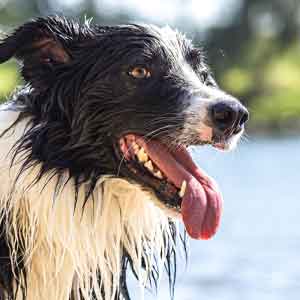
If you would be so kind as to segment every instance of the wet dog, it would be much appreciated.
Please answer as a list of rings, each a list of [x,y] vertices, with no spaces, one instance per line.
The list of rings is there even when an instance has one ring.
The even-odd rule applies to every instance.
[[[243,132],[249,113],[240,102],[219,88],[205,62],[203,52],[180,33],[171,29],[145,25],[103,26],[92,25],[88,22],[81,24],[58,17],[47,17],[28,22],[0,42],[0,64],[15,56],[20,62],[25,83],[0,110],[0,210],[1,214],[0,267],[1,299],[55,299],[59,300],[78,299],[129,299],[126,283],[126,269],[129,264],[142,286],[158,278],[162,265],[166,265],[172,286],[178,220],[182,220],[189,235],[197,239],[208,239],[217,231],[221,215],[222,199],[216,183],[195,164],[187,150],[187,146],[209,144],[224,151],[233,148]]]

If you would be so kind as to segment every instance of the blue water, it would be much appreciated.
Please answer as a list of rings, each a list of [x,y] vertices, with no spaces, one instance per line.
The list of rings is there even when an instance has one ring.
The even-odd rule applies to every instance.
[[[211,241],[191,241],[189,265],[185,268],[183,261],[180,263],[176,288],[175,299],[182,300],[287,300],[300,299],[300,158],[300,138],[293,138],[269,139],[253,138],[239,146],[237,150],[231,153],[221,153],[209,148],[200,148],[192,149],[192,154],[199,164],[203,168],[218,181],[224,196],[224,210],[221,227],[217,234]],[[162,280],[158,295],[146,295],[146,299],[168,299],[168,286],[166,281]],[[136,299],[140,298],[137,293]]]

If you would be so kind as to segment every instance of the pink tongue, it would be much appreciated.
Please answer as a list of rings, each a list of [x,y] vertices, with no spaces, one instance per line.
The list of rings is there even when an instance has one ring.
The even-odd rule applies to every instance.
[[[151,159],[163,172],[174,185],[180,189],[181,185],[184,180],[187,182],[187,188],[183,198],[181,208],[183,220],[187,231],[192,238],[199,239],[207,239],[213,236],[216,232],[219,225],[222,208],[222,198],[217,186],[214,181],[195,165],[192,159],[186,149],[182,147],[170,153],[163,144],[156,141],[146,142],[143,139],[139,138],[137,143],[144,148],[149,155]]]

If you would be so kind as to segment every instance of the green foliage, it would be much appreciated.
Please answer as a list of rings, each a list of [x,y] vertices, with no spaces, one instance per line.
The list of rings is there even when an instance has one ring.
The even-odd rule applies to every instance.
[[[13,62],[7,62],[9,63],[2,64],[0,67],[0,101],[4,101],[20,82],[20,79],[18,71],[15,63]]]
[[[230,90],[233,94],[238,95],[242,95],[246,93],[252,89],[254,84],[253,75],[251,71],[237,67],[229,69],[227,72],[225,72],[221,80],[222,81],[222,85],[225,89]]]
[[[266,40],[253,40],[252,43],[247,45],[247,55],[242,56],[241,62],[234,67],[230,67],[226,70],[221,78],[221,82],[223,87],[237,96],[248,101],[251,111],[251,121],[256,129],[261,125],[271,124],[276,126],[276,128],[283,127],[287,124],[293,123],[298,126],[300,118],[300,61],[299,57],[300,51],[300,47],[298,43],[292,44],[283,50],[279,50],[277,41],[264,39]]]
[[[296,88],[300,91],[300,61],[299,57],[300,53],[300,45],[296,44],[287,49],[285,52],[281,53],[272,59],[267,67],[265,72],[266,80],[266,84],[267,88],[284,89],[288,89],[288,90]]]
[[[283,90],[268,94],[263,95],[251,104],[252,116],[252,121],[255,122],[268,122],[268,121],[281,123],[290,119],[300,119],[300,93],[299,89],[294,88],[287,91]]]

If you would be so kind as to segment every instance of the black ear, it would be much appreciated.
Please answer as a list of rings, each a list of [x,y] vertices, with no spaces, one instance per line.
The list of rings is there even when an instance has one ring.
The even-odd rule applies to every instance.
[[[14,57],[21,61],[23,64],[22,73],[25,80],[34,84],[36,78],[41,83],[43,77],[47,76],[48,77],[45,81],[50,80],[55,74],[55,67],[62,65],[67,64],[71,61],[70,44],[71,40],[76,39],[76,25],[73,23],[63,18],[57,17],[50,17],[46,18],[42,18],[26,23],[17,29],[10,35],[0,42],[0,64]]]

